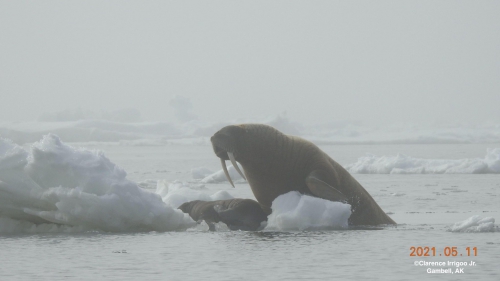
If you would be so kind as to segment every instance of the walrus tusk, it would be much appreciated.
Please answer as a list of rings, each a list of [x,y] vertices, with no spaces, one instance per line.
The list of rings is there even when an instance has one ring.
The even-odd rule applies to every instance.
[[[236,161],[234,157],[234,154],[231,152],[227,152],[228,155],[233,166],[242,177],[242,178],[246,180],[245,176],[244,175],[240,169],[239,168],[238,163],[237,165]]]
[[[224,171],[226,177],[230,183],[233,187],[234,189],[235,187],[229,175],[226,165],[225,161],[221,158],[221,164]]]

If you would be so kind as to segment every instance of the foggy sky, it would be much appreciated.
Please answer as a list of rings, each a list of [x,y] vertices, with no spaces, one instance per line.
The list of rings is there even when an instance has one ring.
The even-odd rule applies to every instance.
[[[12,1],[0,0],[0,121],[35,121],[42,113],[78,108],[97,110],[139,109],[145,121],[174,121],[174,111],[168,102],[176,95],[191,99],[193,113],[203,119],[230,120],[235,118],[273,115],[285,111],[291,119],[305,123],[325,123],[341,120],[354,120],[372,124],[384,124],[396,122],[427,123],[500,123],[500,1]]]

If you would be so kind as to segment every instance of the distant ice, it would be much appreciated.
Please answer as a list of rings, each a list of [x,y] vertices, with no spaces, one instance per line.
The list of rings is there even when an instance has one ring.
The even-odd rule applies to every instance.
[[[210,174],[201,179],[201,182],[206,183],[219,183],[228,181],[223,170],[222,169],[218,171]],[[232,165],[227,165],[227,169],[232,181],[236,183],[236,182],[243,181],[243,179],[241,176]]]
[[[306,195],[303,195],[298,192],[294,191],[282,195],[276,198],[272,204],[272,213],[268,218],[268,222],[266,228],[268,230],[294,231],[326,229],[343,229],[348,227],[348,219],[351,214],[351,205],[338,202],[334,202]]]
[[[70,122],[84,120],[105,120],[115,122],[128,123],[141,121],[141,112],[134,108],[129,108],[121,109],[110,111],[103,111],[85,110],[81,108],[76,108],[53,112],[47,112],[42,114],[38,117],[38,121],[43,122]]]
[[[495,219],[491,217],[485,217],[483,218],[477,215],[475,215],[463,221],[455,223],[450,229],[451,232],[489,232],[498,231],[498,227],[495,227],[494,222],[495,224]]]
[[[102,118],[94,119],[62,118],[63,121],[59,121],[61,118],[55,117],[54,121],[39,121],[19,123],[0,123],[0,135],[21,144],[36,142],[45,135],[51,133],[59,136],[67,142],[76,142],[80,143],[93,142],[111,142],[123,145],[142,146],[152,146],[176,144],[197,145],[210,145],[208,138],[221,128],[227,125],[237,123],[263,123],[272,125],[284,132],[298,135],[299,131],[295,127],[286,117],[279,115],[269,118],[261,118],[210,123],[187,116],[181,115],[182,122],[175,123],[169,122],[121,122]]]
[[[452,126],[421,126],[401,124],[391,124],[376,127],[364,126],[358,123],[342,122],[328,124],[305,128],[307,129],[302,132],[303,137],[312,141],[318,144],[444,144],[467,143],[500,143],[500,124],[478,126],[465,124]]]
[[[194,168],[191,170],[192,178],[195,179],[202,179],[214,173],[213,172],[213,171],[204,167],[197,167],[199,168]]]
[[[177,95],[175,95],[169,102],[170,106],[174,109],[175,113],[175,115],[180,122],[186,122],[198,119],[198,116],[191,112],[192,108],[192,104],[189,98]]]
[[[76,149],[65,144],[55,135],[50,134],[34,144],[29,152],[7,140],[0,138],[0,232],[28,232],[93,230],[115,232],[144,231],[166,231],[184,229],[195,225],[190,217],[163,202],[160,195],[140,188],[137,184],[126,179],[126,172],[107,159],[102,152],[83,149]]]
[[[441,174],[445,173],[462,174],[488,174],[486,173],[496,174],[500,174],[500,147],[493,149],[488,149],[485,158],[449,159],[426,159],[416,158],[400,154],[396,156],[381,156],[369,155],[359,158],[357,162],[346,166],[347,170],[352,173],[367,174]]]
[[[354,122],[332,122],[328,124],[304,125],[287,117],[286,112],[271,116],[247,118],[210,122],[196,116],[191,110],[192,106],[188,99],[181,97],[175,97],[170,101],[178,120],[173,122],[141,122],[140,112],[134,109],[127,109],[110,112],[103,112],[99,113],[78,109],[45,114],[36,121],[19,123],[0,123],[0,135],[17,143],[29,143],[37,141],[44,135],[51,133],[56,134],[67,142],[112,142],[123,145],[143,146],[179,144],[198,145],[211,145],[208,138],[221,128],[229,124],[250,123],[261,123],[270,125],[287,134],[301,136],[318,144],[430,144],[453,143],[500,143],[500,125],[468,126],[470,125],[431,127],[425,127],[402,125],[388,125],[384,127],[370,127]]]

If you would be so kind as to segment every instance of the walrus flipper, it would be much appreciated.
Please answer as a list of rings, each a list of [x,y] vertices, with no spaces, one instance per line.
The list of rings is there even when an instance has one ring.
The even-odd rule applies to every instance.
[[[332,201],[346,202],[347,198],[344,194],[334,187],[330,185],[321,179],[320,173],[316,171],[312,171],[306,178],[306,184],[309,190],[313,195],[318,197],[324,199]]]

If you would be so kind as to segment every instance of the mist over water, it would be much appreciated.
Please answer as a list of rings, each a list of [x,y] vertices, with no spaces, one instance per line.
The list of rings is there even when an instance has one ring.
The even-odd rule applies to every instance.
[[[0,95],[0,121],[33,121],[47,113],[77,109],[105,112],[131,108],[140,112],[142,121],[159,122],[190,121],[194,116],[212,123],[241,118],[265,117],[286,111],[289,117],[308,126],[340,121],[357,122],[369,127],[397,123],[424,125],[443,124],[499,124],[500,114],[496,105],[500,103],[500,59],[497,54],[500,41],[499,5],[496,1],[468,2],[352,2],[345,3],[326,1],[311,3],[295,1],[198,2],[131,1],[82,2],[50,1],[39,2],[3,1],[0,5]],[[191,115],[180,116],[179,112],[169,106],[176,95],[191,99]]]

